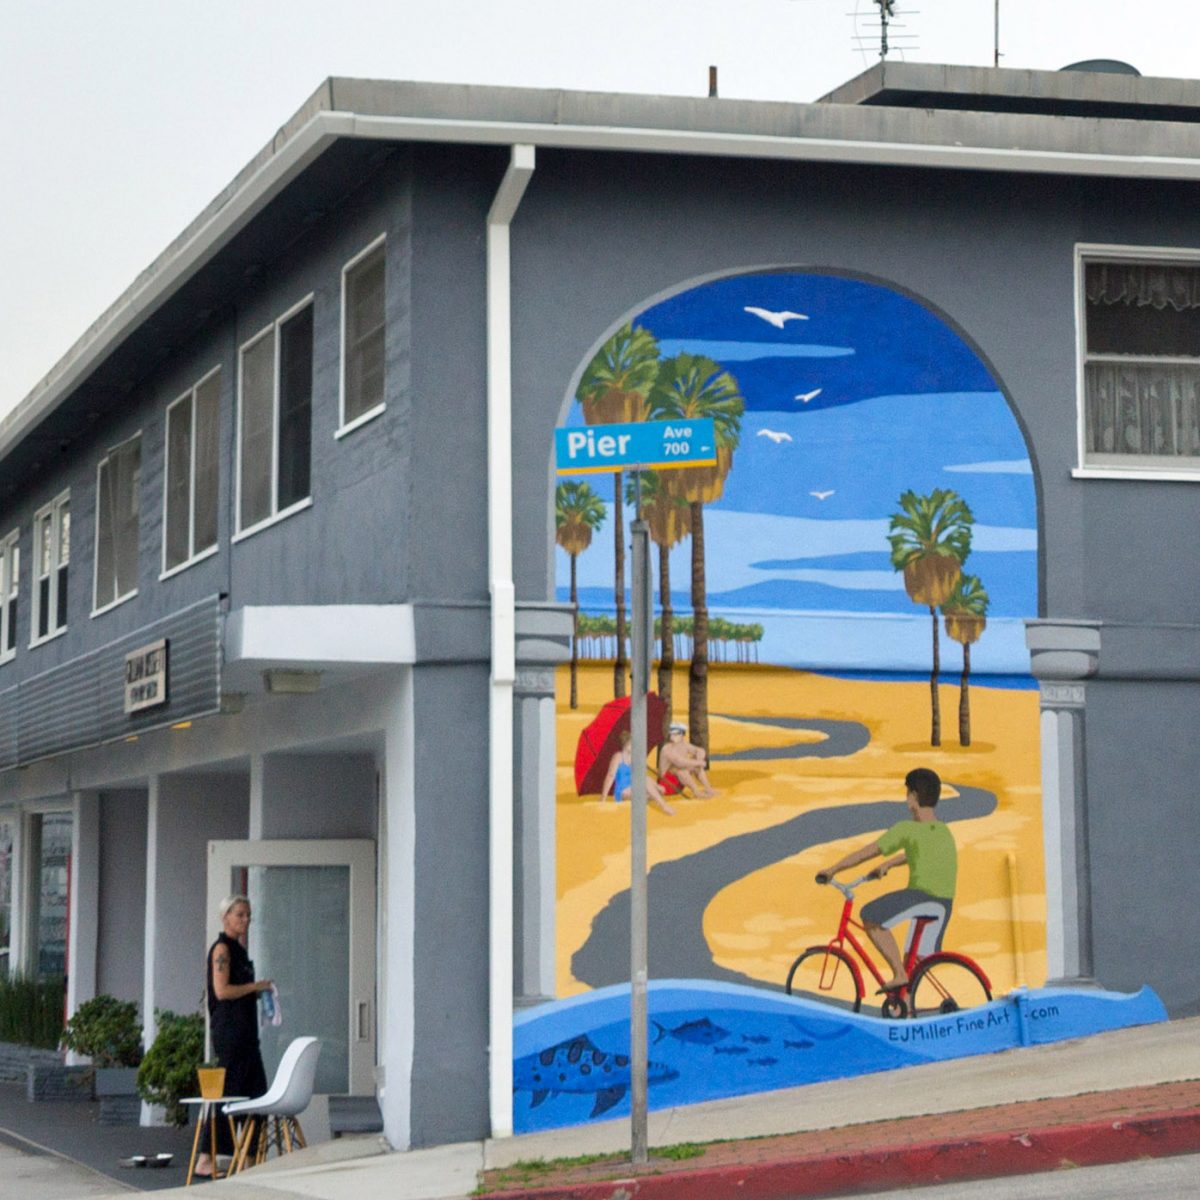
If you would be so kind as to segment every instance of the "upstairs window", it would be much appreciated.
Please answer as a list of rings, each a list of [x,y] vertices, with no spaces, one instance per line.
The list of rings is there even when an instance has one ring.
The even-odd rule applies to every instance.
[[[1190,261],[1182,256],[1108,254],[1082,254],[1082,466],[1094,468],[1200,474],[1200,254]]]
[[[307,300],[243,346],[240,357],[238,517],[238,532],[244,534],[307,503],[310,493],[312,378],[313,374],[313,309]]]
[[[343,270],[342,301],[342,352],[341,427],[344,433],[382,411],[384,407],[386,332],[385,305],[385,242],[381,237],[357,256]]]
[[[65,630],[68,616],[68,584],[70,549],[70,507],[69,492],[63,492],[51,504],[35,513],[33,528],[34,576],[33,580],[31,645],[35,645]]]
[[[215,548],[218,536],[219,424],[220,368],[205,377],[188,393],[172,404],[167,411],[164,498],[163,573],[167,574],[183,567]]]
[[[0,663],[15,656],[16,644],[16,629],[18,614],[19,558],[19,530],[13,530],[0,543]]]
[[[100,612],[134,595],[137,591],[138,575],[140,460],[140,434],[111,450],[98,466],[94,611]]]

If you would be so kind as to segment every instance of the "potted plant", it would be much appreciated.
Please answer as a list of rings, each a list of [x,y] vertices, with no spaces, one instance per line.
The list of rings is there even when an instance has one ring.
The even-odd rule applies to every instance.
[[[189,1116],[179,1100],[194,1093],[197,1081],[196,1072],[204,1058],[204,1025],[202,1016],[198,1013],[181,1015],[167,1010],[156,1010],[157,1034],[141,1063],[137,1077],[137,1091],[145,1102],[163,1106],[168,1124],[185,1125]]]
[[[138,1019],[136,1002],[120,1001],[108,994],[101,994],[82,1004],[68,1022],[63,1032],[61,1043],[66,1049],[90,1058],[94,1075],[94,1091],[100,1102],[100,1122],[104,1124],[121,1124],[136,1123],[140,1115],[136,1087],[136,1069],[142,1057],[141,1044],[142,1027]]]

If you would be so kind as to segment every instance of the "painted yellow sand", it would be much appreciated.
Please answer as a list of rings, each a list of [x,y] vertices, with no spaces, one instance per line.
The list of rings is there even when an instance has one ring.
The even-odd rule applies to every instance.
[[[674,818],[650,809],[648,856],[651,865],[696,853],[731,837],[781,824],[812,808],[903,799],[903,776],[916,765],[930,766],[945,778],[995,792],[999,805],[990,817],[952,823],[959,852],[959,886],[945,947],[974,955],[1001,993],[1020,983],[1036,986],[1045,979],[1045,906],[1041,813],[1037,693],[971,686],[972,746],[958,747],[958,687],[946,683],[940,689],[943,746],[929,748],[930,694],[926,684],[842,680],[779,668],[719,665],[710,674],[710,711],[737,717],[808,717],[860,721],[872,735],[868,746],[846,757],[714,763],[710,775],[719,797],[704,801],[674,800]],[[579,732],[612,693],[612,665],[590,664],[580,667],[578,711],[568,709],[569,668],[560,669],[558,684],[558,995],[567,996],[587,989],[571,975],[571,958],[587,939],[593,920],[613,896],[629,886],[629,806],[576,797],[572,767]],[[754,978],[779,985],[799,949],[832,936],[840,910],[841,895],[812,881],[815,872],[866,839],[857,838],[816,847],[746,876],[717,894],[704,915],[703,929],[716,963]],[[824,740],[822,734],[711,717],[712,753]],[[882,883],[863,885],[859,901],[903,885],[902,868]],[[675,674],[676,715],[686,711],[686,671]],[[954,791],[945,789],[943,803],[950,812]],[[1016,891],[1010,886],[1010,856],[1015,869]]]

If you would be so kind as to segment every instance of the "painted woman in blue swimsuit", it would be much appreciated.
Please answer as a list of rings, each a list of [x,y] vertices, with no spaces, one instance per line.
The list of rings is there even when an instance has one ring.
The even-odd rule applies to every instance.
[[[620,735],[621,750],[614,754],[610,761],[601,794],[601,800],[605,799],[611,790],[616,801],[625,801],[630,799],[632,788],[632,762],[631,733],[625,732]],[[662,792],[654,778],[647,772],[646,785],[647,799],[667,815],[674,815],[674,809],[668,805]]]

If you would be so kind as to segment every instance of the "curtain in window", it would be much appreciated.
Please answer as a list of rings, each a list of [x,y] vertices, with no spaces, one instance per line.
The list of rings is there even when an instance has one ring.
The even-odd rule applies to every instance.
[[[1085,286],[1088,301],[1094,304],[1133,304],[1161,309],[1169,307],[1180,312],[1200,306],[1200,268],[1165,264],[1119,263],[1092,263],[1087,265]]]
[[[195,508],[193,553],[199,553],[216,544],[218,532],[218,510],[219,416],[220,376],[214,374],[198,388],[195,395]]]
[[[1106,363],[1089,363],[1086,369],[1086,389],[1088,448],[1093,453],[1146,456],[1200,456],[1200,366]]]

